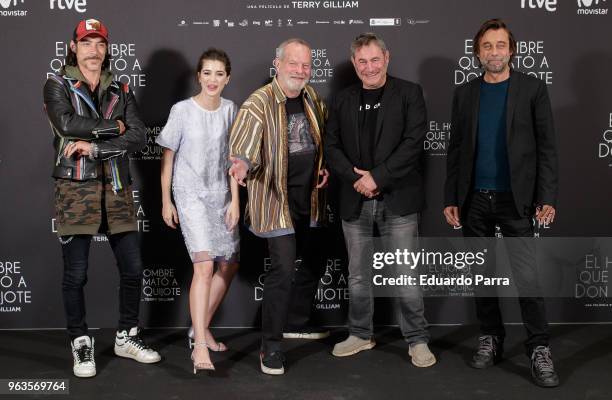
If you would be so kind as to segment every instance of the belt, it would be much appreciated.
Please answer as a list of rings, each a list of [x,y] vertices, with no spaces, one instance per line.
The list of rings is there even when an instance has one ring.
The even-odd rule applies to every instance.
[[[474,192],[477,193],[490,194],[507,193],[511,193],[510,191],[504,190],[486,189],[474,189]]]

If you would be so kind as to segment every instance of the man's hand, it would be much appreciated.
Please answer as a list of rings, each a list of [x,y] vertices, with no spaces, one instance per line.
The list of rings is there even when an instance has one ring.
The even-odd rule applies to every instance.
[[[366,197],[371,198],[379,194],[378,187],[371,174],[369,171],[361,170],[355,167],[354,168],[354,172],[362,176],[355,182],[353,186],[355,190]]]
[[[327,169],[323,169],[319,171],[319,176],[322,176],[321,182],[317,184],[316,188],[319,189],[327,187],[328,183],[329,173]]]
[[[68,144],[64,149],[63,153],[66,158],[70,158],[75,153],[79,156],[88,156],[91,154],[93,145],[89,142],[83,141],[73,142]]]
[[[459,217],[459,208],[456,206],[449,206],[444,208],[444,215],[448,224],[449,224],[455,228],[459,228],[462,226],[461,225]]]
[[[229,175],[233,177],[241,186],[246,186],[245,180],[248,172],[248,166],[246,162],[238,158],[234,157],[230,157],[230,161],[232,162],[232,166],[229,169]]]
[[[537,221],[542,225],[546,225],[551,224],[554,220],[556,212],[555,208],[549,205],[544,205],[544,206],[536,208],[535,216]]]
[[[125,133],[126,129],[125,125],[122,120],[116,120],[119,126],[120,134],[120,135]]]

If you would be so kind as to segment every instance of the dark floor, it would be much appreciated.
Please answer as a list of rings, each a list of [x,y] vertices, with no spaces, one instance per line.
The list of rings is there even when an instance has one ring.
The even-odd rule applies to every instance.
[[[377,348],[346,358],[335,358],[330,353],[332,345],[346,336],[343,329],[336,330],[324,341],[286,340],[287,367],[285,376],[276,377],[263,375],[259,370],[258,352],[259,334],[254,330],[216,329],[214,333],[230,347],[230,352],[212,355],[217,369],[211,376],[205,373],[192,374],[184,330],[148,330],[147,341],[163,353],[163,362],[152,365],[143,365],[136,362],[115,357],[112,348],[114,331],[108,330],[91,331],[96,340],[96,358],[98,374],[95,378],[81,379],[73,377],[71,354],[63,331],[0,331],[0,379],[15,378],[69,378],[70,396],[45,396],[19,395],[11,398],[140,399],[352,399],[484,399],[488,400],[507,399],[572,399],[612,399],[612,325],[554,325],[552,347],[555,364],[561,379],[560,387],[552,389],[538,388],[530,382],[528,363],[521,342],[525,334],[521,326],[507,326],[505,361],[488,370],[474,370],[466,365],[475,344],[477,332],[476,327],[432,327],[432,349],[438,357],[438,364],[431,368],[419,369],[409,363],[406,344],[401,340],[398,329],[382,328],[377,331]]]

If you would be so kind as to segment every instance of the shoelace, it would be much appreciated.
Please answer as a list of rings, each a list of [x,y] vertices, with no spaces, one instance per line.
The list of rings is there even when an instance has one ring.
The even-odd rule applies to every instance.
[[[149,349],[141,337],[137,336],[126,336],[126,343],[128,343],[134,346],[140,350],[143,350],[148,351]]]
[[[92,348],[88,346],[84,345],[79,348],[74,350],[76,354],[78,362],[80,363],[89,362],[93,361],[92,352]]]
[[[492,336],[482,336],[480,337],[479,338],[479,345],[478,354],[487,355],[488,355],[494,351],[493,338]]]
[[[536,367],[539,371],[543,372],[554,373],[553,363],[551,357],[551,353],[549,347],[539,347],[534,350],[532,355],[532,359]]]

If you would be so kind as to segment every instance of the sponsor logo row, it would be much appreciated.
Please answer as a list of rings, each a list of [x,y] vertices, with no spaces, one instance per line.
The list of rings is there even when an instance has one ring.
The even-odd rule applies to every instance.
[[[359,8],[359,1],[291,1],[290,4],[284,4],[280,5],[252,4],[246,6],[247,9],[276,8],[311,9],[319,8],[352,9]],[[592,16],[607,15],[608,11],[607,0],[576,0],[576,15]],[[87,0],[49,0],[49,10],[72,11],[84,14],[87,10]],[[518,0],[521,8],[529,10],[543,10],[550,13],[556,12],[560,7],[559,0]],[[0,0],[0,16],[27,16],[28,10],[24,8],[25,0]],[[316,20],[312,21],[302,20],[296,21],[297,25],[316,24],[366,24],[363,19],[350,20]],[[400,26],[402,18],[372,18],[368,20],[370,26]],[[293,21],[289,19],[285,20],[274,20],[270,19],[261,21],[251,21],[252,25],[271,26],[293,26]],[[226,21],[228,28],[236,25],[247,26],[249,21],[245,19],[241,21]],[[192,21],[194,25],[215,25],[214,21],[218,21],[217,26],[221,26],[221,19],[211,21]],[[428,21],[409,18],[405,21],[410,25],[429,22]],[[190,25],[182,19],[178,26],[185,26]]]
[[[608,15],[608,8],[606,4],[606,0],[577,0],[576,3],[577,7],[576,12],[577,15]],[[521,9],[540,9],[552,13],[556,12],[560,5],[558,0],[520,0]],[[564,5],[568,3],[564,3]]]
[[[270,28],[275,27],[292,27],[310,25],[364,25],[385,27],[383,26],[395,27],[402,26],[402,23],[409,25],[427,24],[431,20],[408,18],[392,18],[349,19],[315,19],[311,20],[307,19],[277,18],[273,18],[257,20],[241,19],[220,19],[187,21],[186,19],[181,19],[176,25],[180,27],[197,26],[208,26],[216,28],[253,27],[266,27]]]

